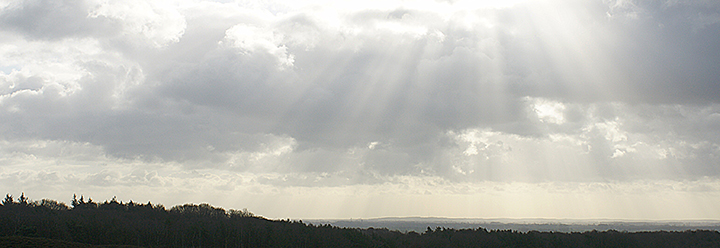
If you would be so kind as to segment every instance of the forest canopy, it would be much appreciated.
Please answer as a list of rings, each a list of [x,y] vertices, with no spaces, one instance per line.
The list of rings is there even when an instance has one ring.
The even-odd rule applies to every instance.
[[[70,205],[55,200],[45,199],[34,201],[22,194],[16,199],[8,193],[0,205],[0,245],[22,242],[36,244],[54,239],[61,244],[118,245],[149,247],[710,247],[720,243],[720,232],[705,230],[639,232],[599,231],[565,233],[532,231],[522,232],[507,230],[488,230],[481,227],[476,229],[428,228],[424,233],[412,232],[405,233],[384,228],[342,228],[329,225],[316,225],[290,220],[272,220],[258,216],[245,209],[240,210],[219,208],[206,203],[177,205],[168,209],[159,204],[118,201],[115,197],[98,203],[89,198],[74,196]]]

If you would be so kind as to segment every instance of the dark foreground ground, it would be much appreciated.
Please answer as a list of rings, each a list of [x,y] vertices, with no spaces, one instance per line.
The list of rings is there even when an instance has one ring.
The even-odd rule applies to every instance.
[[[133,248],[139,246],[119,245],[94,245],[75,242],[71,242],[62,240],[43,238],[26,237],[16,236],[7,236],[5,237],[0,237],[0,247],[15,247],[28,248],[41,247],[64,248]]]
[[[255,216],[246,210],[226,210],[205,204],[188,204],[167,209],[163,205],[141,204],[132,202],[124,203],[113,200],[100,203],[74,199],[71,207],[53,200],[29,201],[23,195],[18,202],[7,196],[0,206],[0,247],[720,247],[720,232],[711,230],[662,231],[642,232],[622,232],[613,230],[573,232],[490,230],[482,227],[462,229],[439,227],[428,227],[423,231],[400,232],[382,228],[342,228],[327,224],[322,225],[306,224],[301,221],[271,220]]]

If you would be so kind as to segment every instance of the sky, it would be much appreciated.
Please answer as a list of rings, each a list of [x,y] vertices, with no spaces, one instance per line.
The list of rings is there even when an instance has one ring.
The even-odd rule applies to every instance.
[[[358,218],[419,216],[485,218],[621,219],[636,220],[720,220],[720,2],[712,0],[456,0],[308,1],[94,0],[0,0],[0,193],[71,202],[73,193],[101,201],[112,199],[173,205],[204,202],[228,209],[243,209],[270,218]]]

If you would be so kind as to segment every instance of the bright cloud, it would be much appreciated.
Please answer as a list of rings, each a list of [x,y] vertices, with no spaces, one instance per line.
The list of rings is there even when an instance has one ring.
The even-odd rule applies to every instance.
[[[99,17],[105,17],[117,20],[121,23],[124,31],[128,34],[139,34],[145,37],[155,46],[162,47],[177,41],[183,35],[186,25],[185,19],[172,4],[162,4],[162,1],[100,1],[88,14],[89,19],[95,19]]]

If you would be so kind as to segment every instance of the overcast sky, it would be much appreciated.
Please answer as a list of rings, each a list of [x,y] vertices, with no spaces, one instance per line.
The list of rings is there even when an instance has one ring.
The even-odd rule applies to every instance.
[[[415,216],[511,218],[720,219],[720,89],[720,1],[690,0],[364,1],[288,1],[0,0],[0,193],[25,194],[35,200],[49,198],[69,202],[74,193],[102,201],[117,196],[119,200],[150,201],[170,206],[191,202],[251,211],[272,218],[364,218],[388,216]]]

